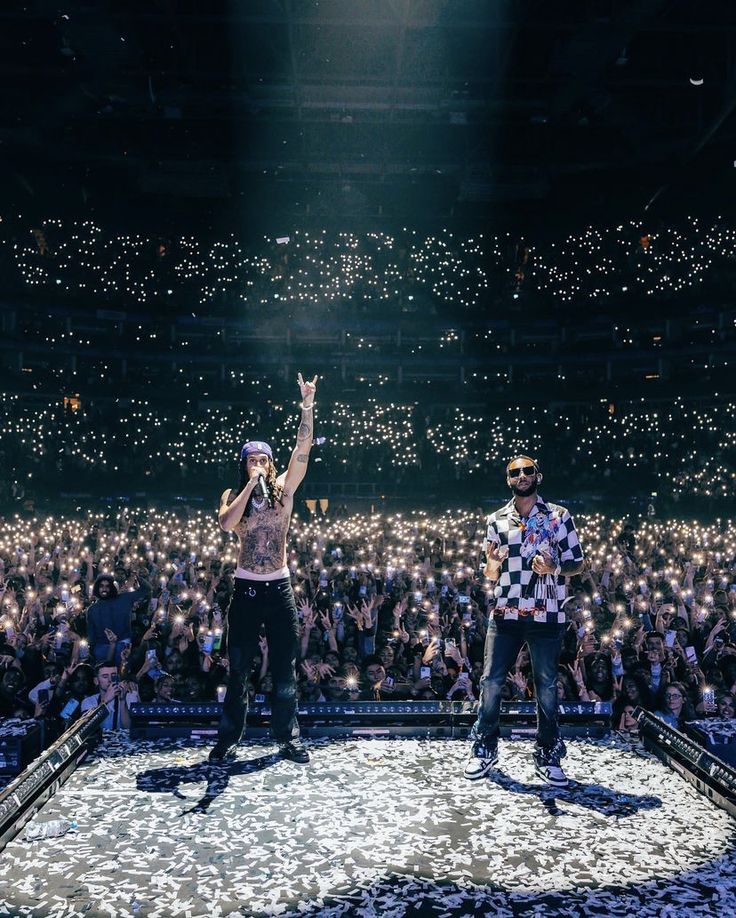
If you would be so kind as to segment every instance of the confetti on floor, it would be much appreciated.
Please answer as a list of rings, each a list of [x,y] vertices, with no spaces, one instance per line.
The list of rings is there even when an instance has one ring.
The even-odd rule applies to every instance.
[[[207,748],[183,741],[137,742],[111,734],[33,819],[75,818],[79,828],[63,837],[30,843],[17,836],[0,856],[0,916],[53,916],[273,916],[471,916],[716,916],[736,914],[736,822],[654,758],[620,739],[569,742],[565,768],[574,782],[564,793],[544,786],[534,775],[529,741],[502,741],[499,766],[490,779],[471,783],[461,776],[470,743],[436,739],[312,740],[312,761],[306,767],[279,759],[273,746],[259,741],[242,744],[235,763],[215,768],[206,763]]]

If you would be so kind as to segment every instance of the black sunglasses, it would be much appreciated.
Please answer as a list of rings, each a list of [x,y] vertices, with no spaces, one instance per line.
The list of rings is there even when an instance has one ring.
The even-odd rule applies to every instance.
[[[517,478],[522,472],[525,476],[529,477],[536,472],[536,467],[532,465],[529,465],[518,468],[508,470],[507,474],[509,478]]]

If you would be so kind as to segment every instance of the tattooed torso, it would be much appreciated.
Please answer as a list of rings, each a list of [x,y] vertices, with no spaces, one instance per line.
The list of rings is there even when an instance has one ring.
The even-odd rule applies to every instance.
[[[245,513],[235,529],[239,539],[238,565],[245,570],[260,574],[268,574],[280,569],[286,565],[286,543],[294,499],[284,494],[283,505],[276,501],[273,508],[265,507],[261,511],[251,508],[249,514]],[[228,505],[234,499],[232,491],[227,500]]]

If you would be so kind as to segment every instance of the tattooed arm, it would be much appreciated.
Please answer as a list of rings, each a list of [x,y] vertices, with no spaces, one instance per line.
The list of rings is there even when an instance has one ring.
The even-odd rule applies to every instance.
[[[218,516],[220,527],[225,531],[233,531],[242,518],[247,503],[254,488],[258,478],[255,476],[248,481],[244,488],[237,497],[232,498],[233,492],[230,488],[223,493],[220,502]]]
[[[306,474],[309,455],[313,440],[313,407],[316,390],[317,376],[311,381],[304,381],[300,372],[298,380],[302,397],[302,410],[296,445],[293,451],[285,477],[284,486],[286,494],[292,495],[304,478]]]

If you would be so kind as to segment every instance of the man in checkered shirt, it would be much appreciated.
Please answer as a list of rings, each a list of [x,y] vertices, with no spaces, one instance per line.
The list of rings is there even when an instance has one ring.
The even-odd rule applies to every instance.
[[[566,578],[582,572],[584,561],[574,524],[568,509],[544,501],[536,491],[543,477],[535,460],[521,455],[507,465],[507,483],[514,495],[508,504],[489,516],[484,547],[486,563],[484,572],[494,590],[487,636],[478,717],[473,729],[473,748],[464,773],[471,780],[484,777],[498,761],[498,746],[501,691],[523,644],[528,644],[532,666],[538,716],[537,739],[534,755],[536,773],[546,782],[558,788],[569,784],[559,762],[566,752],[558,727],[557,671],[565,624]]]

